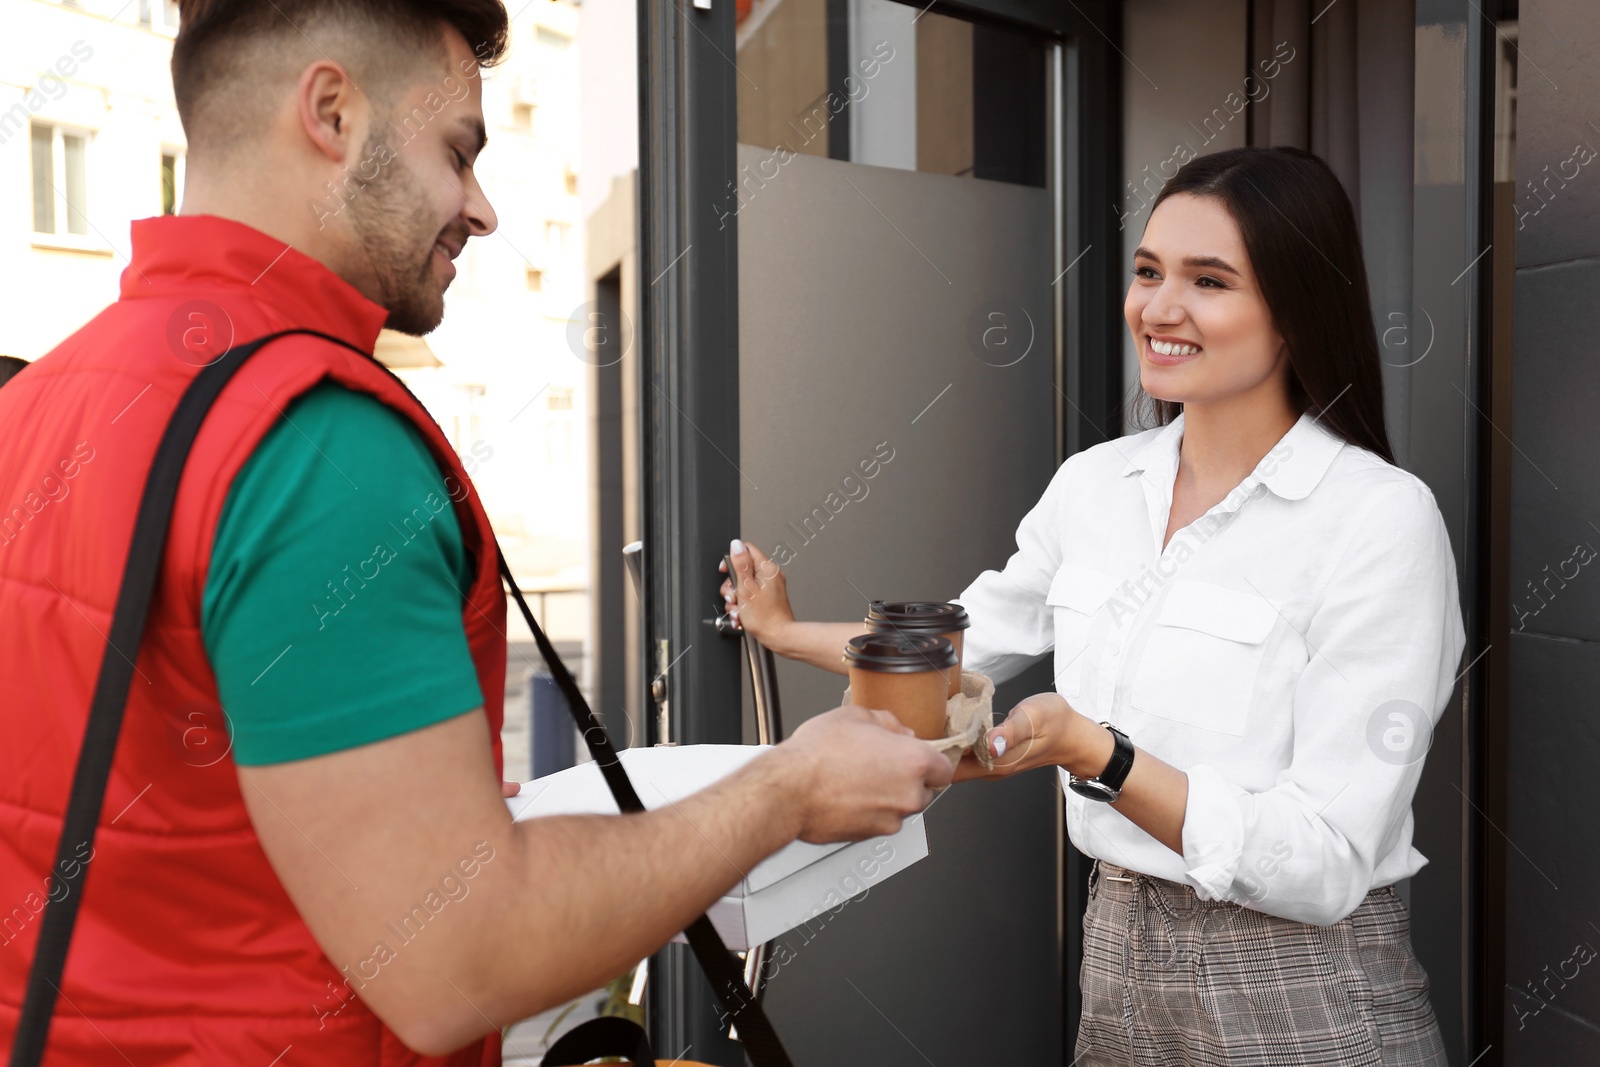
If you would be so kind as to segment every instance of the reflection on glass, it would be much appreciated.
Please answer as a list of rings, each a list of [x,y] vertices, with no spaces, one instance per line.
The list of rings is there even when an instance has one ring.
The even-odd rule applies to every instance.
[[[984,178],[1042,187],[1045,183],[1046,106],[1045,48],[1038,40],[1008,29],[949,17],[893,0],[755,0],[740,14],[736,40],[738,73],[738,139],[744,143],[796,153],[924,172]]]

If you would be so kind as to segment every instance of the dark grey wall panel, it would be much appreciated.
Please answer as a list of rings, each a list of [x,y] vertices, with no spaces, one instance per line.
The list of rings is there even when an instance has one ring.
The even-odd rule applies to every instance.
[[[740,146],[740,163],[767,180],[748,186],[739,215],[741,534],[771,552],[781,541],[796,612],[803,619],[860,619],[870,598],[949,599],[986,567],[1000,567],[1013,549],[1015,525],[1036,501],[1054,472],[1053,209],[1047,190],[799,156],[773,167],[770,150]],[[927,816],[932,856],[844,908],[810,940],[799,932],[767,995],[772,1014],[800,1064],[1061,1063],[1060,804],[1054,778],[1043,773],[1004,784],[963,784],[939,799]],[[844,678],[785,662],[779,670],[786,728],[841,702]],[[1051,687],[1046,668],[1009,688],[998,704]],[[1008,329],[1010,349],[973,344],[973,331]],[[877,463],[872,478],[862,477],[863,460]]]
[[[1507,1065],[1600,1064],[1600,915],[1595,887],[1600,886],[1600,850],[1595,849],[1595,812],[1600,810],[1600,776],[1579,765],[1600,751],[1600,715],[1594,714],[1600,685],[1600,647],[1592,643],[1521,634],[1512,636],[1515,732],[1510,757],[1509,836],[1508,879],[1513,888],[1507,926]]]
[[[1594,420],[1600,409],[1600,359],[1578,354],[1600,329],[1600,260],[1519,270],[1516,286],[1517,303],[1514,420],[1517,453],[1513,459],[1511,591],[1511,630],[1600,641],[1600,509],[1600,450],[1593,441]]]
[[[1519,267],[1596,255],[1600,248],[1600,157],[1592,154],[1600,150],[1600,113],[1592,106],[1600,96],[1600,11],[1592,0],[1523,0],[1518,25],[1520,58],[1518,65],[1516,203],[1520,227],[1516,234],[1516,259]]]
[[[1580,144],[1600,149],[1593,102],[1600,94],[1600,73],[1593,62],[1600,45],[1600,12],[1590,0],[1523,0],[1519,22],[1516,279],[1512,488],[1510,735],[1507,868],[1506,1065],[1600,1063],[1600,959],[1581,963],[1574,950],[1600,950],[1600,863],[1594,819],[1600,801],[1600,559],[1589,559],[1589,546],[1600,546],[1600,460],[1593,438],[1600,404],[1600,364],[1588,351],[1600,329],[1600,160],[1562,167]]]

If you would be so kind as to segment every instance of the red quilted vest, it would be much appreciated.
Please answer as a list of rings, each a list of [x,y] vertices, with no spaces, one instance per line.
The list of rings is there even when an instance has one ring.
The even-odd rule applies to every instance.
[[[326,378],[372,395],[413,421],[444,471],[468,491],[449,486],[475,577],[462,612],[498,768],[505,667],[505,605],[489,521],[460,461],[429,415],[373,360],[326,340],[296,334],[268,343],[227,385],[199,433],[184,476],[103,809],[50,1040],[49,1065],[131,1062],[143,1067],[227,1064],[346,1065],[499,1064],[498,1034],[444,1059],[414,1055],[366,1008],[314,940],[267,862],[242,801],[214,679],[202,642],[199,614],[216,524],[234,475],[293,400]],[[132,259],[118,301],[0,390],[0,845],[0,1051],[11,1046],[52,869],[63,814],[146,473],[170,414],[194,375],[228,346],[296,326],[328,333],[370,354],[386,313],[316,261],[241,223],[210,217],[174,217],[134,223]]]

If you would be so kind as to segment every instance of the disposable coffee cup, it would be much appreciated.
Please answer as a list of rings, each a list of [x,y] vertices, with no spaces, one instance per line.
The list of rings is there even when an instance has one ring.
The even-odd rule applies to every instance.
[[[963,631],[971,626],[969,615],[961,605],[942,602],[895,602],[873,601],[863,623],[869,632],[894,634],[906,636],[940,636],[950,641],[958,657],[950,671],[947,686],[947,696],[953,697],[961,693],[961,662],[963,651]]]
[[[920,739],[939,740],[945,736],[948,671],[960,661],[950,641],[937,635],[899,635],[891,633],[867,633],[850,638],[843,653],[850,680],[850,701],[859,706],[891,712]]]

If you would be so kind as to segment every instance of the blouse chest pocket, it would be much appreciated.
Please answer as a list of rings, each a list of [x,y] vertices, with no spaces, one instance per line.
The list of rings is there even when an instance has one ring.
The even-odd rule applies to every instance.
[[[1175,582],[1157,618],[1138,665],[1130,698],[1134,709],[1222,734],[1237,736],[1244,734],[1254,690],[1270,636],[1278,617],[1274,608],[1261,597],[1198,581]]]
[[[1081,689],[1082,666],[1093,618],[1115,589],[1115,580],[1109,575],[1089,567],[1068,563],[1061,566],[1054,576],[1046,598],[1046,604],[1054,610],[1054,672],[1057,691],[1069,699],[1079,696]]]

